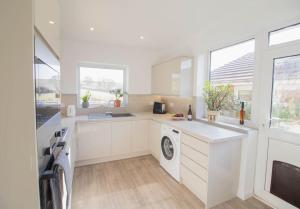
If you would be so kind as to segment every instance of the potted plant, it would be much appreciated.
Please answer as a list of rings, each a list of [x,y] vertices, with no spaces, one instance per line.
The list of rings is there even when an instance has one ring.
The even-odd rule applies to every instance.
[[[113,94],[114,94],[115,98],[114,103],[114,107],[120,107],[121,105],[121,101],[122,103],[121,99],[126,93],[121,90],[123,89],[114,89],[116,90],[111,90],[110,93]]]
[[[89,102],[91,95],[91,94],[88,90],[84,96],[82,96],[81,100],[82,98],[82,108],[88,108],[89,106]]]
[[[229,84],[227,85],[221,85],[215,86],[210,83],[212,82],[207,81],[203,89],[203,95],[205,102],[207,106],[207,117],[209,122],[214,122],[219,119],[218,118],[220,114],[220,111],[228,105],[230,105],[233,101],[233,86]]]

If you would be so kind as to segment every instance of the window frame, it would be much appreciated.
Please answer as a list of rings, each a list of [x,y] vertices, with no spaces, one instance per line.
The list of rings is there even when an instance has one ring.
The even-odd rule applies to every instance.
[[[273,33],[284,29],[298,25],[300,26],[300,22],[296,22],[296,23],[289,24],[285,24],[285,26],[283,27],[274,27],[274,28],[269,30],[267,36],[268,36],[267,39],[267,46],[271,48],[275,48],[280,47],[287,45],[291,45],[295,43],[300,43],[300,39],[295,40],[281,43],[277,44],[270,45],[270,39],[271,33]],[[274,29],[275,28],[277,29]]]
[[[123,91],[128,93],[128,66],[126,65],[107,64],[95,63],[90,63],[82,62],[77,65],[76,76],[77,80],[76,84],[77,102],[77,106],[80,108],[82,108],[81,103],[80,91],[81,87],[80,80],[80,69],[81,67],[92,68],[101,69],[122,70],[123,72]],[[90,105],[89,108],[104,107],[114,108],[114,106],[112,105],[107,104],[107,105],[100,104],[96,104],[94,105]],[[122,105],[121,103],[121,107],[128,107],[128,95],[124,95]]]
[[[255,36],[254,35],[248,37],[244,39],[240,39],[239,41],[235,42],[231,42],[227,44],[223,44],[223,46],[221,47],[212,48],[208,50],[208,55],[207,60],[208,58],[207,65],[207,78],[210,82],[211,78],[211,56],[212,52],[220,50],[246,42],[253,40],[254,40],[254,69],[253,82],[252,95],[251,115],[250,120],[245,120],[244,122],[244,126],[249,127],[254,127],[256,126],[253,121],[254,120],[253,115],[254,117],[253,109],[254,111],[254,102],[256,102],[255,93],[255,88],[256,78],[257,58],[256,60],[257,54],[257,41]],[[240,124],[239,123],[239,119],[231,117],[225,116],[220,116],[218,120],[222,123],[226,123],[236,125]],[[205,103],[203,108],[204,108],[205,117],[206,119],[207,110],[206,105]]]

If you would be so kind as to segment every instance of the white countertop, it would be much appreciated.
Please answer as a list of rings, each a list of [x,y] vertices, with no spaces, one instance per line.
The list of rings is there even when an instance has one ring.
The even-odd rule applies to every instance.
[[[74,128],[75,123],[82,122],[105,122],[130,121],[147,119],[157,121],[163,124],[169,125],[177,129],[178,129],[184,133],[209,143],[218,143],[226,141],[233,140],[242,139],[245,134],[227,129],[218,127],[208,124],[204,122],[196,121],[186,121],[188,120],[180,121],[175,121],[171,119],[171,114],[167,114],[163,115],[148,113],[133,113],[134,117],[121,117],[109,118],[89,119],[87,115],[82,116],[70,117],[66,117],[62,119],[62,124],[69,127]]]

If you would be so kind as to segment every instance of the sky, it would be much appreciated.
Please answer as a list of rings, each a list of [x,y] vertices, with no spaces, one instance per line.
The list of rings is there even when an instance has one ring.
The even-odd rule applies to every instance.
[[[253,39],[242,43],[231,46],[217,50],[211,52],[211,71],[212,71],[246,54],[255,51],[255,40]]]
[[[300,24],[293,26],[279,30],[275,31],[270,33],[270,45],[274,45],[282,43],[284,43],[292,41],[299,40],[300,38]]]
[[[81,81],[85,80],[86,77],[90,77],[91,78],[95,81],[101,81],[105,79],[110,79],[116,82],[117,83],[122,83],[123,81],[123,70],[109,69],[96,68],[80,67],[80,79]]]

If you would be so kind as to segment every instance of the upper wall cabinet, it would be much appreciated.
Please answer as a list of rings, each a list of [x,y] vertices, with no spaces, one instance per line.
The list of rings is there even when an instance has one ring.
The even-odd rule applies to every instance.
[[[152,94],[165,95],[185,97],[191,97],[193,90],[193,58],[189,57],[178,57],[163,63],[159,64],[153,66],[152,71]]]
[[[53,50],[59,57],[60,55],[60,5],[59,0],[35,0],[35,26]]]

